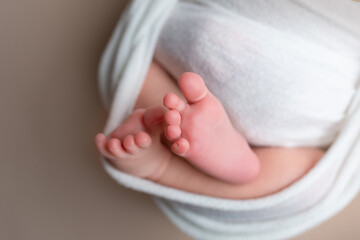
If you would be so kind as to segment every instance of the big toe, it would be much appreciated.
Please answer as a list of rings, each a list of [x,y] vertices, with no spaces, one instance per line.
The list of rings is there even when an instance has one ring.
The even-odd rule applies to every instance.
[[[201,100],[206,97],[207,93],[208,95],[208,90],[202,78],[197,74],[190,72],[184,72],[179,78],[178,84],[185,97],[189,103],[194,103]]]
[[[159,106],[154,106],[146,109],[144,116],[144,124],[147,129],[151,132],[153,133],[162,130],[164,126],[164,120],[165,110],[163,107]]]

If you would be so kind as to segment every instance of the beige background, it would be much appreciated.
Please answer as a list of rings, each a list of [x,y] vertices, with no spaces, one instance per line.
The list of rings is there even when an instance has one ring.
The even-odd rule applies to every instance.
[[[150,197],[123,188],[110,179],[102,170],[92,139],[103,127],[106,115],[100,104],[96,83],[97,67],[100,55],[123,8],[125,1],[117,0],[0,0],[0,111],[1,117],[0,134],[0,239],[18,240],[55,240],[74,239],[78,240],[145,239],[157,240],[174,239],[184,240],[189,238],[174,227],[155,206]],[[331,220],[297,239],[360,239],[360,229],[358,225],[360,218],[360,198],[358,197],[346,210]]]

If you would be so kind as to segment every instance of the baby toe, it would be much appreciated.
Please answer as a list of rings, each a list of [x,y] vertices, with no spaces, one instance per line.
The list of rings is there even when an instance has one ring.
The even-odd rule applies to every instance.
[[[180,126],[176,125],[170,125],[166,127],[165,132],[165,137],[170,141],[174,141],[180,138],[181,133],[181,129]]]
[[[128,155],[123,148],[119,139],[115,138],[109,139],[107,147],[110,153],[117,158],[124,158],[128,156]]]
[[[181,117],[180,113],[176,110],[170,110],[165,113],[165,122],[169,125],[179,125],[181,121]]]
[[[176,142],[172,144],[171,149],[174,153],[180,155],[180,156],[184,156],[189,150],[190,146],[188,141],[184,138],[180,138],[180,139],[176,141]]]
[[[104,134],[99,133],[99,134],[96,135],[95,140],[96,146],[101,155],[102,155],[107,158],[113,160],[116,158],[107,150],[107,146],[108,142]]]
[[[103,147],[106,141],[106,138],[104,134],[100,133],[96,135],[95,138],[95,143],[98,150],[99,151],[101,152],[103,149]]]
[[[176,110],[180,112],[183,110],[184,110],[186,103],[180,98],[175,94],[173,93],[169,93],[167,94],[166,94],[163,100],[163,102],[164,106],[170,109],[172,109]]]
[[[129,135],[125,137],[122,143],[125,150],[127,152],[131,154],[135,154],[135,153],[139,152],[140,149],[139,148],[136,144],[135,141],[135,137],[133,135]]]
[[[135,144],[141,148],[146,148],[150,146],[152,141],[150,136],[146,133],[141,131],[142,132],[137,133],[135,136]]]

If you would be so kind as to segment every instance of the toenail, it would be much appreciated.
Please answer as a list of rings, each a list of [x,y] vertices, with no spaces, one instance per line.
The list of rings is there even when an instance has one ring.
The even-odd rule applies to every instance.
[[[175,147],[178,151],[180,148],[180,143],[176,142],[178,143],[175,143]]]

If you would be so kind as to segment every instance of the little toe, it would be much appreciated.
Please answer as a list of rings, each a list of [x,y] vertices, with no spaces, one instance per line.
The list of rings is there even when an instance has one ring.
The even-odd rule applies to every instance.
[[[95,143],[99,151],[102,150],[102,147],[104,143],[106,140],[106,136],[104,134],[100,133],[98,133],[95,137]]]
[[[189,151],[190,146],[188,141],[184,138],[180,138],[180,139],[176,141],[176,142],[172,144],[171,149],[174,153],[178,155],[183,156]]]
[[[170,109],[172,109],[176,110],[180,112],[183,110],[184,110],[186,103],[179,97],[175,94],[173,93],[169,93],[164,96],[163,101],[164,106]]]
[[[174,141],[180,138],[181,134],[181,130],[180,126],[176,125],[170,125],[166,127],[165,132],[165,137],[170,141]]]
[[[108,141],[108,146],[107,144],[110,153],[117,158],[123,158],[128,157],[128,153],[126,152],[125,151],[122,146],[120,140],[116,138],[113,138]]]
[[[131,154],[135,154],[135,153],[139,152],[140,148],[136,145],[134,136],[133,135],[129,135],[125,137],[122,143],[123,147],[124,147],[125,151]]]
[[[150,146],[152,141],[150,136],[146,133],[142,131],[140,132],[135,135],[135,141],[136,145],[140,147],[141,148],[146,148]]]
[[[208,90],[202,78],[197,74],[190,72],[184,72],[179,78],[178,84],[185,97],[189,103],[194,103],[201,100],[206,97],[209,91]]]
[[[180,113],[176,110],[170,110],[165,113],[165,122],[169,125],[179,125],[181,121],[181,117]]]
[[[105,157],[109,159],[114,159],[114,156],[108,152],[106,148],[107,142],[107,140],[104,134],[100,133],[96,135],[95,140],[96,146],[99,152]]]

